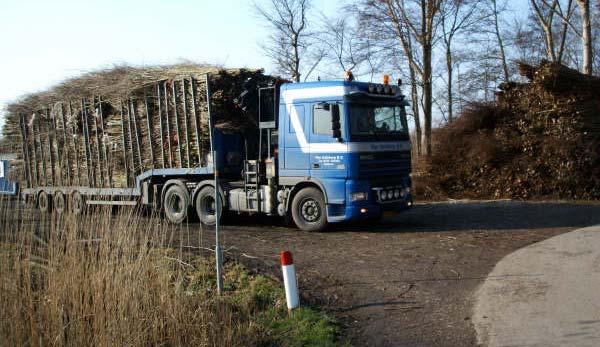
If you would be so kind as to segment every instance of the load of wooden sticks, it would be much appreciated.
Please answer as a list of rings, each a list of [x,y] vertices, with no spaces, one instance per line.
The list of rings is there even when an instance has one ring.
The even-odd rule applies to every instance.
[[[263,74],[262,70],[226,69],[203,65],[184,64],[180,65],[140,68],[121,67],[87,74],[64,82],[48,91],[29,95],[9,106],[3,135],[20,154],[18,169],[20,180],[28,186],[132,187],[136,176],[147,170],[165,168],[194,168],[208,163],[210,143],[209,139],[211,126],[225,133],[258,134],[257,125],[258,99],[246,97],[259,87],[274,84],[278,79]],[[209,106],[212,117],[208,117]]]

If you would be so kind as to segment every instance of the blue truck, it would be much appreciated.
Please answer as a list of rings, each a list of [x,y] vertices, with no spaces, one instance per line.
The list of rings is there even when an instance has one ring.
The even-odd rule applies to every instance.
[[[211,126],[210,99],[208,110],[211,149],[209,161],[190,167],[183,166],[175,168],[153,167],[137,174],[129,188],[88,187],[77,185],[45,185],[34,182],[38,164],[33,161],[32,155],[40,156],[41,147],[34,148],[22,147],[28,164],[28,185],[22,191],[22,197],[33,199],[42,211],[54,210],[81,213],[87,205],[140,205],[161,210],[170,222],[180,223],[186,220],[195,212],[203,224],[212,225],[222,216],[214,211],[281,216],[292,221],[302,230],[323,231],[331,223],[381,218],[384,214],[398,212],[411,207],[411,148],[405,107],[407,103],[399,85],[361,82],[350,80],[338,80],[297,83],[279,83],[258,87],[252,97],[258,98],[258,127],[255,133],[236,134],[222,132]],[[125,150],[143,146],[134,135],[122,143]],[[22,124],[23,140],[36,146],[37,141],[27,137],[35,136]],[[249,157],[247,147],[250,139],[259,146],[255,157]],[[182,99],[173,102],[192,103],[184,92]],[[187,84],[198,83],[192,79],[182,81],[184,91]],[[207,75],[205,81],[208,96],[211,77]]]

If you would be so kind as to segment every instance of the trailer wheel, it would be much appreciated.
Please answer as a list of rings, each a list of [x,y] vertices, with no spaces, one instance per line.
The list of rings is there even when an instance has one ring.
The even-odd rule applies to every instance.
[[[62,214],[66,208],[66,200],[64,194],[61,192],[56,192],[53,197],[54,209],[58,214]]]
[[[163,204],[165,215],[168,221],[175,224],[180,224],[187,218],[190,201],[189,193],[182,187],[176,184],[173,184],[167,188],[163,199]]]
[[[76,191],[71,194],[70,201],[69,205],[71,213],[74,215],[80,215],[84,212],[85,206],[85,201],[83,196],[77,191]]]
[[[216,221],[215,214],[215,191],[214,187],[210,186],[205,186],[197,193],[195,201],[195,206],[197,214],[202,224],[211,226],[215,225]],[[219,198],[219,221],[222,215],[222,202]]]
[[[321,231],[325,229],[328,224],[327,220],[325,200],[321,191],[313,187],[307,187],[299,191],[294,197],[292,204],[292,215],[294,223],[302,230],[307,231]]]
[[[51,197],[44,191],[41,191],[38,195],[38,207],[41,212],[46,213],[51,211],[52,203]]]

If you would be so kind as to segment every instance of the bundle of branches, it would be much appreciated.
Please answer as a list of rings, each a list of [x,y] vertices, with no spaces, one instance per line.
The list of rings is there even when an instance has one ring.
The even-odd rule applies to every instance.
[[[600,78],[585,76],[576,71],[560,65],[543,61],[539,66],[520,64],[520,72],[529,79],[529,83],[508,83],[501,85],[496,102],[488,104],[475,104],[466,109],[457,121],[437,130],[434,135],[435,150],[427,165],[426,174],[417,179],[418,191],[423,195],[431,197],[518,198],[522,199],[541,198],[600,199]]]
[[[47,91],[28,95],[7,107],[8,112],[3,136],[15,148],[19,148],[23,177],[31,185],[79,185],[95,187],[130,187],[136,175],[146,170],[160,168],[189,168],[206,165],[209,146],[209,133],[208,100],[209,96],[213,127],[226,133],[257,134],[257,120],[258,98],[242,97],[258,88],[276,82],[275,78],[264,75],[261,70],[226,69],[205,65],[183,64],[179,65],[138,68],[123,66],[87,74],[66,81]],[[210,96],[207,95],[206,74],[210,75]]]

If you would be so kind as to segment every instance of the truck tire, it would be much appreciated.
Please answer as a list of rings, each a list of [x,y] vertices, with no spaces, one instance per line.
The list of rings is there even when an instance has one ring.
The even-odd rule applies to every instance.
[[[197,214],[201,223],[210,226],[215,225],[216,221],[215,214],[215,198],[214,200],[215,192],[214,187],[210,186],[204,186],[197,194],[195,200],[195,206]],[[221,199],[219,199],[219,221],[222,215],[222,209],[223,205]]]
[[[69,204],[70,211],[73,215],[77,216],[82,214],[85,210],[85,200],[83,196],[77,191],[76,191],[71,194]]]
[[[313,232],[322,231],[329,225],[327,221],[325,200],[321,191],[313,187],[308,187],[300,190],[294,197],[291,208],[292,208],[292,218],[297,227],[305,231],[309,231]]]
[[[61,192],[56,192],[53,197],[54,210],[58,213],[56,214],[61,214],[65,211],[66,207],[66,202],[65,195]]]
[[[52,208],[52,203],[51,196],[46,193],[45,191],[41,191],[38,195],[38,199],[37,204],[40,211],[44,213],[50,212]]]
[[[177,184],[173,184],[168,187],[163,198],[163,207],[165,215],[168,221],[174,224],[179,224],[187,220],[190,203],[190,199],[188,191],[184,188]]]

